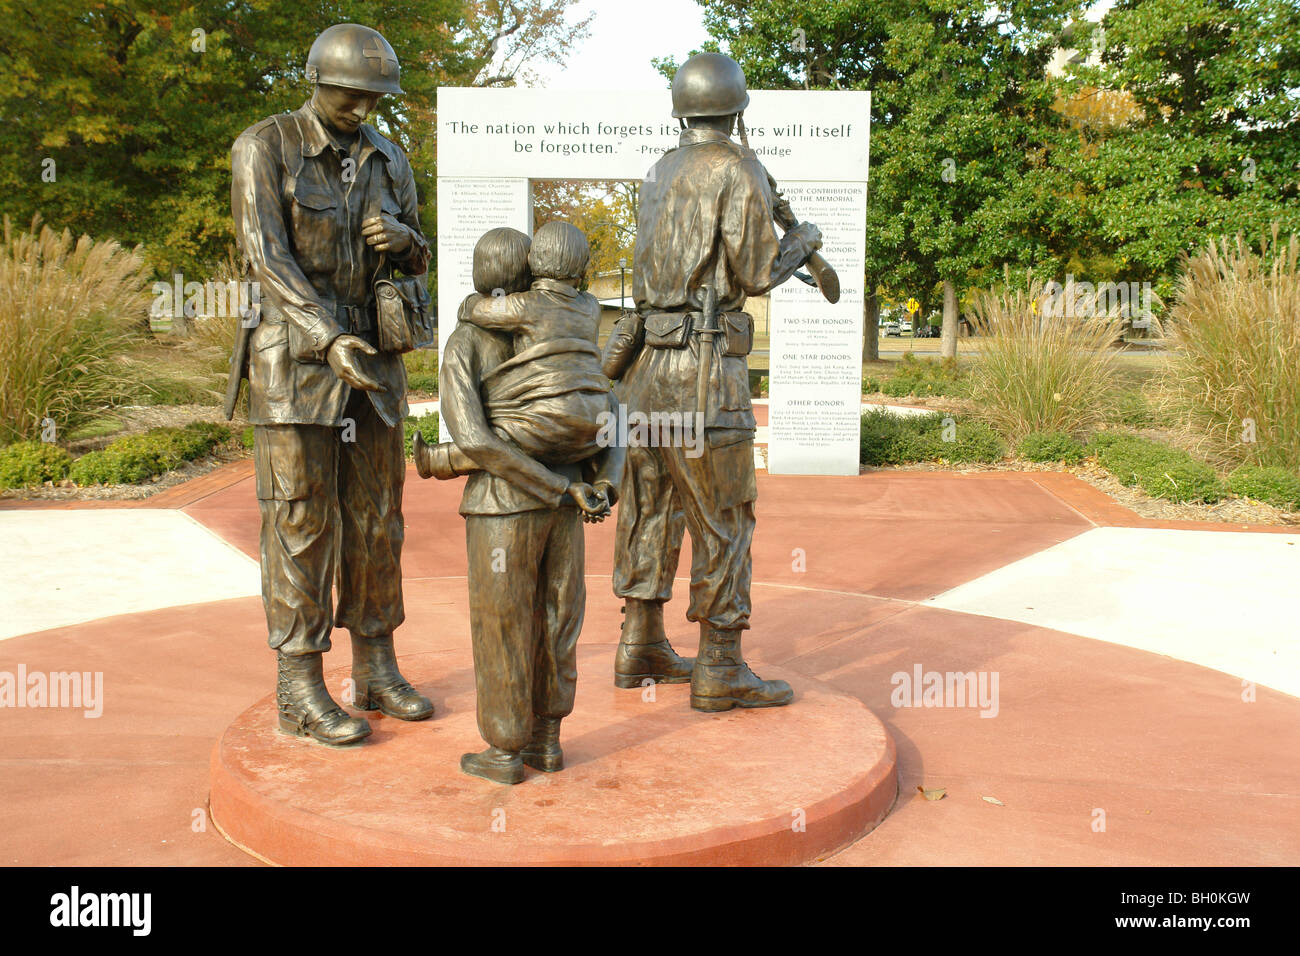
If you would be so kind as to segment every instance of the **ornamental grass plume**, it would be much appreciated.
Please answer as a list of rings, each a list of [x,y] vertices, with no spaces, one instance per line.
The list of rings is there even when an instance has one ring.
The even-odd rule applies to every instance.
[[[970,370],[969,393],[981,418],[1014,443],[1034,432],[1054,432],[1078,436],[1104,422],[1114,400],[1117,352],[1110,346],[1122,332],[1120,308],[1101,309],[1096,294],[1061,307],[1060,298],[1046,292],[1043,282],[1028,275],[1025,289],[1012,288],[1009,268],[1001,289],[977,291],[968,316],[979,335],[978,354]]]
[[[148,310],[147,267],[139,249],[128,251],[112,240],[95,241],[86,235],[74,241],[71,231],[56,232],[34,217],[30,231],[15,233],[6,215],[0,257],[0,444],[43,437],[45,419],[52,420],[58,437],[95,416],[96,411],[128,394],[129,380],[120,357],[132,346]]]
[[[1223,463],[1246,463],[1300,471],[1300,239],[1295,234],[1282,243],[1276,224],[1255,251],[1240,235],[1211,242],[1202,253],[1187,261],[1165,331],[1173,354],[1160,383],[1164,403],[1198,440],[1204,454]]]

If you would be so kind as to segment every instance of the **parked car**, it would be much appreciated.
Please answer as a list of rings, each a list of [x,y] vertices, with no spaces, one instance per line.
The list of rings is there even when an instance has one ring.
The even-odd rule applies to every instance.
[[[904,319],[899,324],[899,332],[900,336],[904,335],[909,336],[913,334],[913,326],[911,320]]]
[[[894,320],[889,320],[881,324],[881,329],[884,336],[896,336],[900,335],[900,326],[898,321]]]

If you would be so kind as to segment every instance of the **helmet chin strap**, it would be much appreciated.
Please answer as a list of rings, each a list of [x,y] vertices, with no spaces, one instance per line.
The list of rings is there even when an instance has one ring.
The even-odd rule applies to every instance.
[[[737,133],[741,143],[745,149],[749,149],[747,137],[747,132],[743,116],[743,110],[736,114]]]

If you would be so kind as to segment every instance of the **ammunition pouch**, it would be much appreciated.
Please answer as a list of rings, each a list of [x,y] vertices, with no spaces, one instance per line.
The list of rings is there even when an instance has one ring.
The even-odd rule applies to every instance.
[[[644,324],[645,330],[645,345],[649,347],[681,349],[685,347],[692,325],[692,318],[700,313],[674,312],[651,312],[645,316]]]
[[[686,312],[650,312],[644,318],[645,342],[646,347],[679,349],[685,347],[692,331],[698,334],[704,315],[698,311]],[[725,344],[723,354],[727,356],[742,357],[748,356],[752,350],[753,338],[753,319],[747,312],[727,312],[718,314],[719,328],[717,334],[723,337]]]
[[[404,353],[431,345],[435,336],[429,296],[424,276],[393,277],[390,273],[389,277],[376,279],[373,286],[378,332],[378,348],[384,352]]]
[[[719,315],[721,330],[726,338],[726,345],[724,351],[725,356],[746,357],[752,352],[754,326],[752,317],[747,312],[727,312]]]

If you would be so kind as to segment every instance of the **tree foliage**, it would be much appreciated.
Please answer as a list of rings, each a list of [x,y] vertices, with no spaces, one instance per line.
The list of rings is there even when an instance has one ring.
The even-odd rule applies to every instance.
[[[1276,221],[1286,233],[1300,229],[1300,177],[1297,173],[1300,137],[1300,8],[1291,0],[1120,0],[1086,41],[1103,49],[1101,63],[1077,69],[1072,85],[1083,93],[1094,90],[1131,99],[1132,107],[1123,123],[1079,123],[1076,140],[1058,162],[1072,173],[1080,198],[1078,224],[1094,248],[1114,257],[1119,266],[1170,288],[1181,257],[1220,235],[1241,231],[1258,238]]]
[[[0,0],[0,63],[9,81],[0,92],[0,113],[8,133],[0,142],[0,211],[26,222],[38,211],[50,223],[82,233],[142,244],[159,272],[200,270],[221,259],[233,238],[229,214],[229,148],[240,130],[269,115],[299,106],[311,93],[304,76],[306,53],[316,35],[329,24],[352,21],[374,26],[389,40],[401,61],[404,97],[384,97],[375,122],[409,152],[423,199],[433,197],[436,91],[438,85],[510,84],[532,60],[561,57],[585,34],[585,22],[567,23],[566,12],[576,0],[409,0],[282,3],[277,0],[43,0]],[[426,226],[433,228],[432,203],[426,203]]]
[[[1169,289],[1181,255],[1220,233],[1243,230],[1258,236],[1272,220],[1288,231],[1300,224],[1296,164],[1300,127],[1300,8],[1291,0],[1120,0],[1103,20],[1103,35],[1082,17],[1088,3],[1069,0],[843,0],[835,2],[700,0],[712,49],[725,49],[744,66],[752,88],[872,90],[872,135],[866,271],[887,294],[916,296],[928,312],[940,279],[966,287],[989,284],[1008,263],[1021,275],[1060,276],[1067,268],[1103,282],[1121,275]],[[1058,48],[1090,49],[1095,41],[1105,50],[1099,62],[1050,77],[1046,68]],[[677,62],[664,58],[655,63],[670,78]]]
[[[551,220],[566,221],[581,229],[587,236],[591,251],[589,277],[619,269],[619,259],[625,259],[630,269],[633,259],[639,182],[614,181],[540,180],[533,183],[534,229]]]

